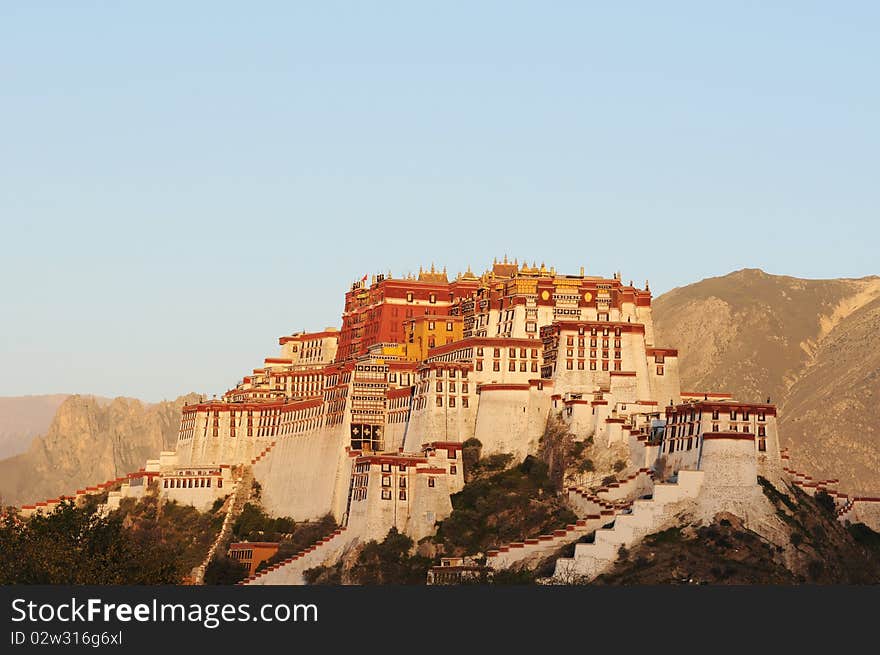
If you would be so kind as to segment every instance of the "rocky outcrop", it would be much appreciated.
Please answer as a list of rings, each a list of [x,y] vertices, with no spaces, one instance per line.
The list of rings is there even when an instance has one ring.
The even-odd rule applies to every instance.
[[[799,469],[808,471],[815,477],[840,479],[840,488],[857,493],[868,493],[880,488],[880,416],[872,410],[880,393],[880,276],[857,279],[810,280],[771,275],[755,269],[747,269],[672,290],[654,301],[655,331],[658,343],[679,348],[682,386],[685,391],[726,391],[745,401],[765,401],[768,395],[780,408],[781,445],[790,447]]]
[[[57,394],[53,395],[35,395],[11,397],[0,397],[0,459],[6,458],[25,452],[35,437],[46,433],[59,407],[68,396],[67,394]]]
[[[44,436],[35,439],[27,451],[20,455],[0,461],[0,495],[4,504],[24,504],[63,494],[71,494],[81,487],[138,470],[147,459],[157,457],[160,451],[174,449],[177,439],[181,407],[187,402],[196,402],[199,398],[195,393],[172,400],[149,405],[134,399],[120,397],[108,402],[91,396],[72,395],[62,403]]]

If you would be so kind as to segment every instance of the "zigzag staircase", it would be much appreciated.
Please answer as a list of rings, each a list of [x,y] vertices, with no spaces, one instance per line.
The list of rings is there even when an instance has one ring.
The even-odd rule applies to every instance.
[[[576,544],[574,556],[570,558],[559,558],[556,562],[554,575],[550,582],[561,583],[591,579],[608,569],[617,558],[620,547],[631,547],[646,535],[664,528],[672,521],[684,502],[696,497],[702,484],[703,472],[682,470],[678,474],[678,482],[669,484],[655,484],[652,499],[634,499],[631,513],[616,515],[613,527],[596,530],[593,543]]]
[[[569,503],[579,518],[576,522],[552,533],[508,544],[487,552],[487,565],[497,570],[510,567],[516,564],[535,562],[554,553],[560,548],[596,531],[614,520],[616,516],[628,511],[635,499],[653,489],[653,474],[650,469],[643,468],[625,478],[593,491],[583,487],[572,487],[568,489]]]

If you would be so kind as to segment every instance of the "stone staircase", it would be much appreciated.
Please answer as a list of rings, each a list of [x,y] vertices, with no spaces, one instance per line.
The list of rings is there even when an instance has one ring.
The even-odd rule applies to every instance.
[[[568,492],[569,504],[574,510],[579,519],[576,523],[567,525],[565,529],[555,530],[552,534],[542,535],[519,542],[515,542],[487,551],[487,565],[495,569],[507,568],[520,563],[536,563],[541,559],[551,555],[561,547],[569,544],[613,521],[615,516],[629,511],[634,500],[640,496],[652,493],[654,484],[652,471],[647,468],[642,468],[627,477],[594,490],[583,487],[569,487]]]
[[[842,505],[838,507],[836,516],[840,520],[844,520],[847,513],[851,511],[854,505],[854,500],[846,496]]]
[[[493,550],[487,551],[486,564],[496,570],[508,568],[516,564],[532,562],[536,563],[542,559],[551,555],[560,548],[595,531],[613,520],[613,511],[608,509],[606,514],[596,514],[588,515],[580,519],[574,524],[570,524],[564,529],[555,530],[552,534],[543,535],[520,542],[514,542]]]
[[[703,481],[704,472],[683,470],[678,473],[677,483],[655,484],[652,499],[634,499],[630,513],[616,515],[613,527],[596,530],[593,544],[576,544],[573,558],[558,558],[551,583],[561,583],[590,580],[609,568],[618,557],[618,552],[621,547],[631,548],[646,535],[657,531],[667,526],[686,502],[696,498]]]
[[[341,555],[344,549],[353,539],[347,531],[347,527],[342,527],[335,530],[326,537],[295,555],[273,565],[238,583],[240,585],[302,585],[306,584],[303,574],[307,570],[321,565],[329,560],[334,559]]]
[[[269,445],[260,452],[256,457],[251,460],[251,464],[252,466],[256,464],[266,456],[272,449],[276,445],[277,441],[272,441]]]
[[[568,487],[568,495],[569,503],[577,515],[581,518],[602,512],[615,514],[629,507],[634,499],[652,493],[654,483],[653,478],[653,472],[647,468],[642,468],[625,478],[594,490],[583,486]]]
[[[209,550],[207,555],[201,564],[194,569],[192,574],[193,584],[198,585],[204,584],[204,575],[208,565],[218,551],[226,547],[231,536],[233,526],[235,521],[250,498],[252,489],[253,471],[251,467],[243,467],[242,474],[235,482],[225,517],[221,529]]]

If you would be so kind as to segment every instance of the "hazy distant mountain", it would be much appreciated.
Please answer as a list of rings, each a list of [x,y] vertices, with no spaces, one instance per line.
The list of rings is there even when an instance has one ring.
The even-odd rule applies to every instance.
[[[755,269],[746,269],[672,290],[653,302],[657,345],[679,347],[683,389],[690,391],[725,390],[744,400],[763,401],[768,395],[780,408],[782,446],[791,445],[795,467],[816,476],[840,478],[843,489],[880,492],[880,415],[876,410],[880,394],[880,278],[812,280],[770,275]]]
[[[46,432],[59,406],[68,397],[67,393],[53,395],[35,395],[12,397],[0,397],[0,458],[4,458],[25,452],[34,438]]]
[[[99,483],[142,468],[146,459],[157,457],[160,451],[175,448],[178,433],[180,410],[185,401],[194,402],[199,398],[195,393],[174,400],[147,405],[136,399],[118,398],[111,401],[90,396],[69,396],[59,407],[45,435],[34,439],[27,451],[19,455],[0,461],[0,495],[4,504],[26,504],[63,494],[70,494],[85,486]]]

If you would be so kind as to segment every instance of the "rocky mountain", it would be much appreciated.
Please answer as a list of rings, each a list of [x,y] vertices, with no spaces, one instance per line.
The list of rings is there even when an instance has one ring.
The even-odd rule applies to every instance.
[[[4,504],[21,504],[35,502],[62,494],[69,494],[84,486],[101,482],[140,469],[147,458],[155,458],[161,450],[173,449],[176,444],[181,406],[186,402],[195,402],[199,398],[195,393],[172,400],[149,405],[135,399],[121,397],[110,401],[89,396],[72,395],[61,403],[46,433],[35,439],[26,452],[0,461],[0,495]]]
[[[67,393],[54,395],[35,395],[12,397],[0,397],[0,459],[12,456],[26,451],[28,447],[34,438],[46,432],[59,406],[68,397]]]
[[[772,275],[756,269],[746,269],[675,289],[655,299],[654,305],[656,343],[679,348],[683,389],[690,391],[725,390],[742,400],[763,401],[769,396],[780,408],[781,443],[791,448],[794,467],[817,477],[840,478],[842,489],[864,493],[880,493],[880,416],[874,411],[880,395],[880,276],[852,279],[814,280]]]

